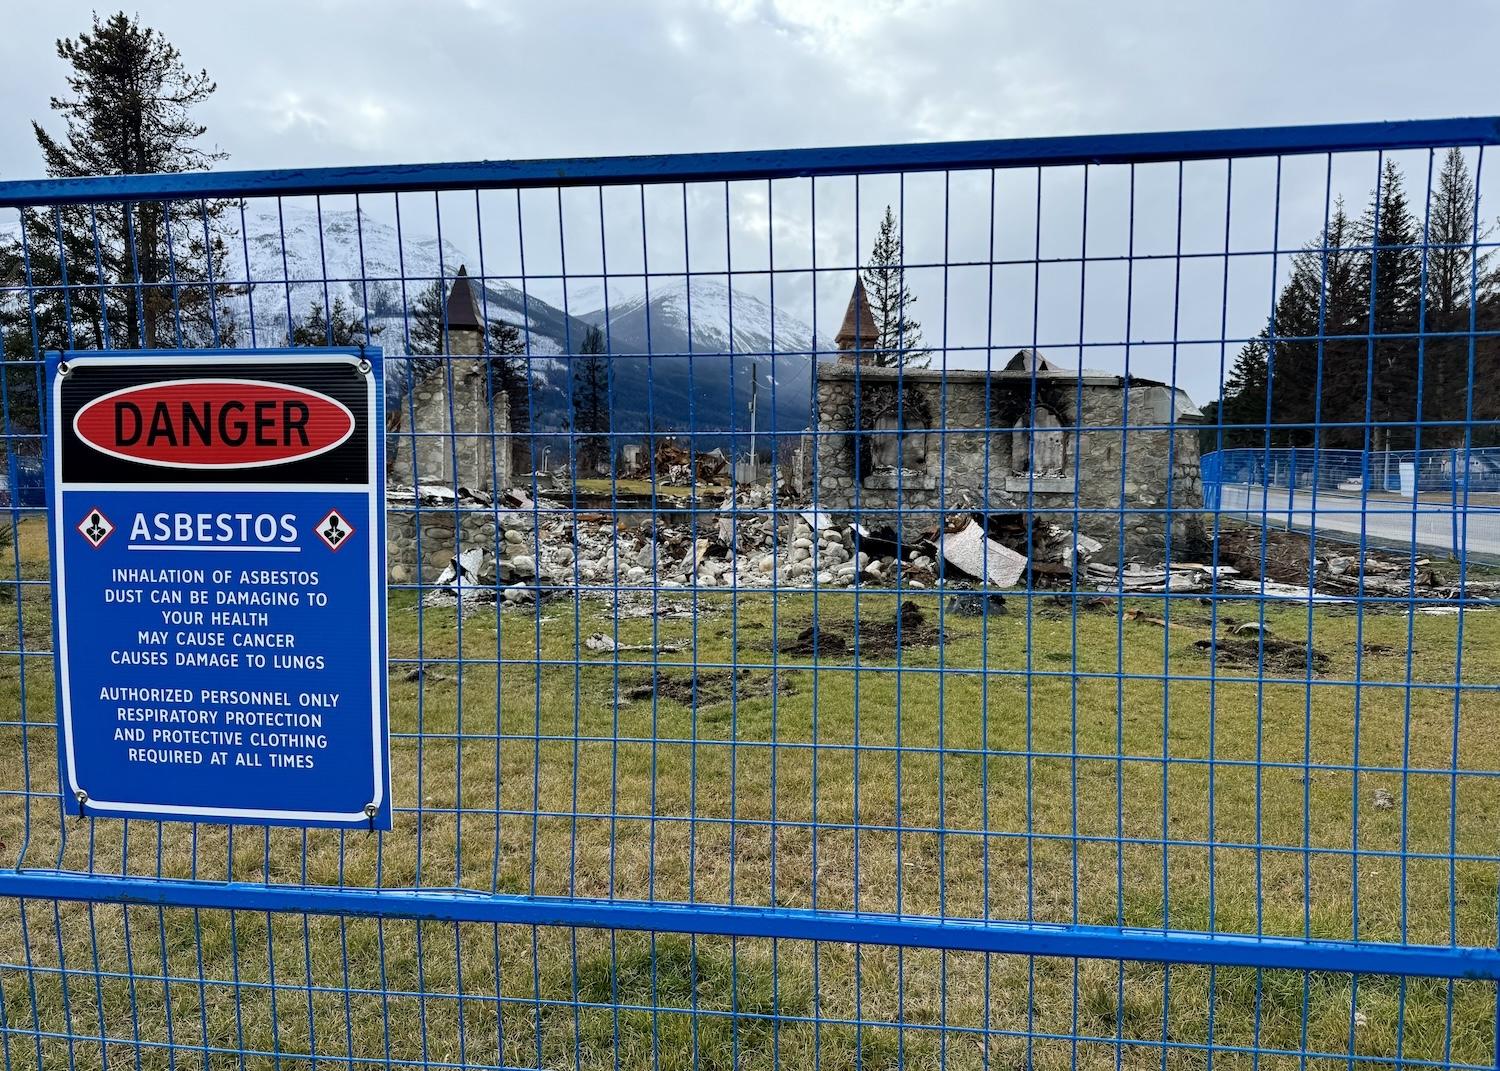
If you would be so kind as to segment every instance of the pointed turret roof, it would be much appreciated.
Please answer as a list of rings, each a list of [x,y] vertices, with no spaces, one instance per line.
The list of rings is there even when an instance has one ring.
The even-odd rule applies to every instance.
[[[879,335],[861,278],[856,276],[849,304],[841,327],[834,340],[839,350],[854,350],[857,342],[860,350],[873,350]]]
[[[475,299],[472,286],[465,267],[461,264],[447,300],[446,316],[449,329],[467,330],[482,331],[482,321]]]
[[[1018,349],[1005,366],[1006,371],[1048,372],[1056,370],[1054,365],[1041,356],[1034,348]]]

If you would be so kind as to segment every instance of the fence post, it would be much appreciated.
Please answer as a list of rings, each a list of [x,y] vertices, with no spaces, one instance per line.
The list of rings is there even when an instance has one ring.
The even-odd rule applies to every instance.
[[[1458,481],[1458,461],[1456,448],[1450,448],[1452,469],[1454,477],[1450,485],[1450,522],[1452,534],[1451,543],[1451,557],[1457,557],[1459,553],[1459,538]],[[1465,499],[1467,502],[1469,473],[1466,466],[1463,475],[1465,486]],[[1464,534],[1466,539],[1466,524]]]
[[[1289,533],[1292,529],[1298,470],[1297,463],[1297,449],[1294,445],[1290,450],[1289,466],[1287,483],[1288,489],[1285,528]]]

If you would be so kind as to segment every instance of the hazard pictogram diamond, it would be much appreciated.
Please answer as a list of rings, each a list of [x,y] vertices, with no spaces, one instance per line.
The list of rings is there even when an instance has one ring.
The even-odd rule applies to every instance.
[[[323,520],[318,523],[315,530],[318,537],[332,550],[336,551],[347,542],[354,532],[353,526],[335,510],[330,510]]]
[[[98,549],[107,539],[116,527],[98,508],[92,508],[77,525],[76,529],[94,549]]]

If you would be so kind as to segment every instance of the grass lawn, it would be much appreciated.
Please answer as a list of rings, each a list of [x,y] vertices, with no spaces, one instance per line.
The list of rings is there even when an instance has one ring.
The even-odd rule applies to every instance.
[[[1013,596],[1003,617],[940,616],[935,593],[910,593],[925,615],[894,648],[892,594],[660,593],[658,618],[600,598],[547,602],[539,614],[419,610],[405,591],[392,597],[391,679],[396,829],[386,836],[91,821],[58,829],[47,588],[32,585],[0,608],[0,648],[34,652],[0,659],[0,860],[105,871],[263,881],[438,886],[520,893],[682,900],[1341,937],[1377,940],[1496,943],[1497,685],[1500,681],[1500,613],[1473,613],[1459,618],[1197,598],[1108,600]],[[1124,1064],[1199,1067],[1210,1042],[1218,1062],[1251,1067],[1250,1046],[1329,1054],[1493,1064],[1495,989],[1489,984],[1143,965],[756,940],[29,903],[0,902],[0,980],[6,1066],[201,1066],[241,1066],[234,1050],[282,1054],[281,1067],[366,1061],[481,1066],[676,1067],[1113,1066],[1120,1037]],[[1256,642],[1231,628],[1262,617],[1273,638],[1325,655],[1310,670],[1295,652],[1272,650],[1259,674]],[[24,576],[45,578],[46,552],[29,525],[19,534]],[[581,644],[593,632],[664,650],[598,653]],[[821,657],[782,652],[817,616]],[[1235,646],[1210,652],[1195,646],[1215,625]],[[859,618],[859,648],[828,652]],[[1297,1065],[1296,1056],[1270,1054],[1259,1065]]]

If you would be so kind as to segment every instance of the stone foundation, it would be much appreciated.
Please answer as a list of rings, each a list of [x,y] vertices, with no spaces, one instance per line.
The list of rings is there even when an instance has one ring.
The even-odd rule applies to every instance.
[[[389,581],[395,584],[429,583],[437,578],[457,552],[455,548],[467,549],[476,546],[493,553],[498,526],[496,513],[463,511],[457,514],[450,508],[438,506],[424,506],[419,513],[413,505],[387,510],[387,556]]]

